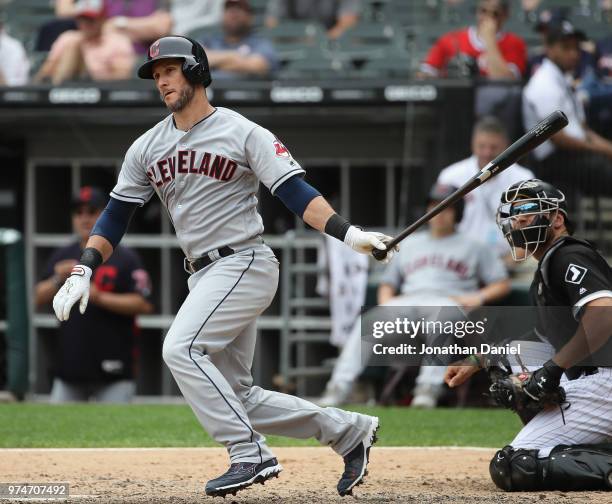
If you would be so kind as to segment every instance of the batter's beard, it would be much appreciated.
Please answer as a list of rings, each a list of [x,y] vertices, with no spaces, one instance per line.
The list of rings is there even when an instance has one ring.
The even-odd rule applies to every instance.
[[[185,109],[193,99],[195,94],[195,86],[188,85],[184,87],[180,92],[179,98],[174,102],[166,105],[169,110],[174,113],[179,112]],[[162,102],[164,100],[163,95],[161,95]]]

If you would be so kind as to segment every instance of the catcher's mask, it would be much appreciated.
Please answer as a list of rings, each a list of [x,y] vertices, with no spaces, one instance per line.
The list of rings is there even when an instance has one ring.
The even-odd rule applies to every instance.
[[[565,217],[566,227],[570,228],[565,196],[562,192],[547,182],[536,179],[532,179],[513,184],[502,194],[501,201],[497,214],[497,222],[511,248],[512,257],[516,261],[522,261],[532,256],[537,251],[539,246],[547,241],[552,223],[557,213],[561,212]],[[516,249],[524,249],[524,254],[519,257]]]

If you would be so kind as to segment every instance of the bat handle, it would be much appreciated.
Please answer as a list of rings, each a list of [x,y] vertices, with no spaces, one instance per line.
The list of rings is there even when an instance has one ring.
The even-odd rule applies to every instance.
[[[388,249],[383,250],[381,249],[376,249],[376,248],[372,250],[372,254],[376,260],[381,261],[385,259],[387,255]]]

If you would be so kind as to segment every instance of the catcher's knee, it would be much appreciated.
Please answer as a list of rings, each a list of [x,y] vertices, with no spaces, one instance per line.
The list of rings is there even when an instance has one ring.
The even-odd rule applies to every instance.
[[[507,491],[560,490],[599,490],[612,489],[612,444],[599,444],[595,445],[558,445],[550,453],[548,457],[538,458],[538,450],[515,449],[509,446],[497,452],[490,463],[490,474],[495,484],[500,488]]]
[[[491,477],[494,483],[500,488],[506,491],[524,491],[535,490],[539,488],[540,481],[538,467],[537,450],[520,449],[516,450],[509,445],[499,450],[491,460],[489,468]]]

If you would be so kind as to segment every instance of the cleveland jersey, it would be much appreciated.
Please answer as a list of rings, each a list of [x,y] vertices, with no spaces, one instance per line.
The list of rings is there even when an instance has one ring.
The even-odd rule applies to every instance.
[[[394,287],[396,291],[404,295],[422,295],[427,294],[447,296],[454,296],[473,292],[479,289],[481,284],[487,284],[507,279],[507,272],[502,262],[493,249],[473,240],[460,232],[440,238],[434,238],[428,230],[413,234],[406,239],[397,255],[388,266],[381,281]]]
[[[217,108],[214,112],[197,123],[188,132],[177,129],[171,114],[136,140],[128,150],[116,185],[110,194],[113,198],[142,205],[156,193],[167,210],[174,226],[179,243],[186,257],[192,259],[200,257],[208,251],[241,243],[263,233],[263,222],[256,208],[258,200],[256,196],[260,180],[273,194],[284,181],[304,171],[281,142],[269,131],[229,109]]]

